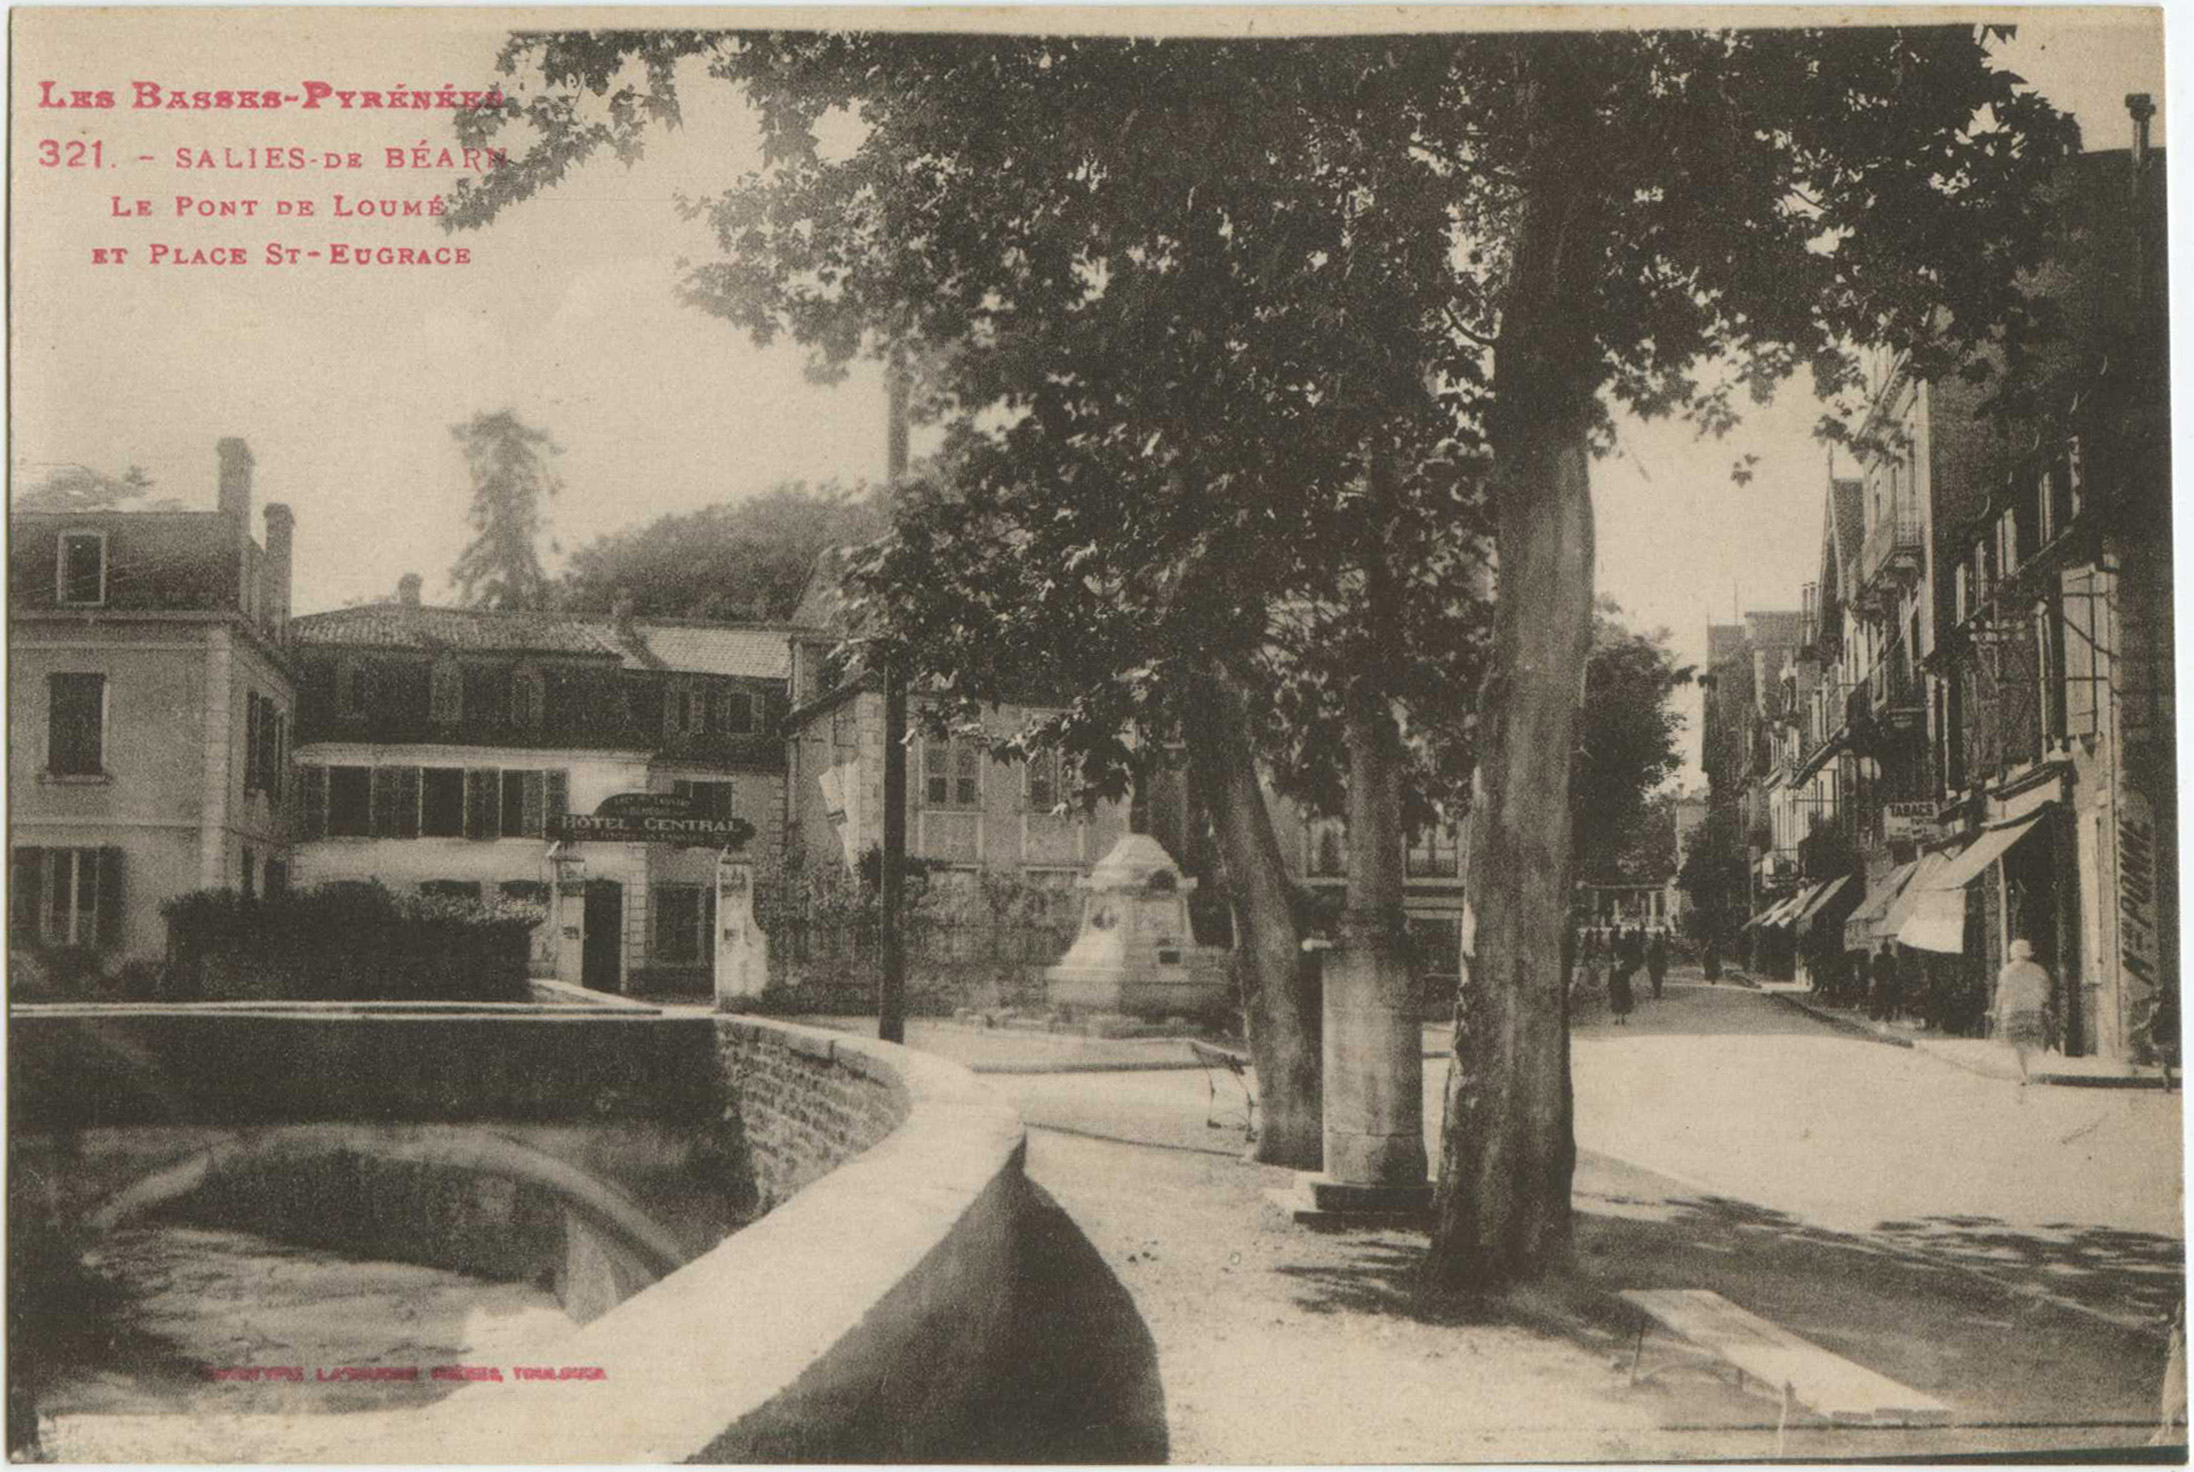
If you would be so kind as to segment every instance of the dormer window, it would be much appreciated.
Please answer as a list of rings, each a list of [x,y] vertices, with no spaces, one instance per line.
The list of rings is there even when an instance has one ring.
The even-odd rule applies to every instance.
[[[57,602],[66,606],[100,606],[106,602],[106,535],[100,532],[66,532],[60,536],[57,563]]]

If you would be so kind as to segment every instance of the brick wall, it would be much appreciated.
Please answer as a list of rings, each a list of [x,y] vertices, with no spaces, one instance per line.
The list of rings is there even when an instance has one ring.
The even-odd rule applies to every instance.
[[[717,1047],[730,1105],[742,1122],[760,1209],[766,1211],[890,1133],[905,1119],[910,1103],[904,1084],[859,1051],[840,1049],[830,1032],[722,1017],[717,1022]]]

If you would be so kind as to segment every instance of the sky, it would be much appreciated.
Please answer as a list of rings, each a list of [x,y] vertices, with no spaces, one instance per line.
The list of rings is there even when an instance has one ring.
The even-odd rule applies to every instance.
[[[759,162],[750,117],[724,87],[685,88],[686,124],[632,168],[599,160],[480,231],[447,237],[431,219],[329,219],[336,197],[428,201],[465,171],[382,167],[386,148],[450,142],[447,114],[354,110],[178,111],[131,108],[134,81],[169,89],[274,88],[294,95],[315,78],[347,90],[488,85],[510,15],[478,11],[170,11],[15,12],[10,485],[32,484],[59,463],[149,470],[159,495],[211,507],[217,438],[243,436],[256,454],[257,503],[283,499],[298,513],[294,607],[304,613],[389,594],[405,572],[422,573],[429,602],[450,598],[448,571],[464,541],[468,483],[451,425],[508,407],[563,446],[551,530],[563,550],[658,516],[753,495],[781,481],[880,478],[884,452],[882,383],[872,370],[829,388],[808,383],[797,347],[763,348],[676,298],[682,262],[713,253],[706,227],[680,217],[678,195],[718,189]],[[1681,425],[1622,423],[1619,454],[1594,466],[1601,589],[1644,627],[1668,627],[1684,660],[1703,659],[1706,624],[1744,608],[1793,607],[1816,569],[1828,454],[1810,435],[1820,407],[1795,385],[1724,440],[1700,443]],[[2155,28],[2094,10],[2029,12],[2001,60],[2082,122],[2088,148],[2126,145],[2125,93],[2146,90],[2165,103]],[[471,265],[371,267],[263,263],[267,244],[466,246]],[[362,154],[361,170],[179,169],[175,153],[272,148]],[[34,108],[43,81],[118,94],[111,111]],[[149,264],[151,246],[242,248],[246,266]],[[103,143],[101,170],[39,166],[46,140]],[[255,217],[200,218],[182,198],[258,205]],[[1744,453],[1759,457],[1751,485],[1732,486],[1728,467]],[[274,216],[281,200],[312,200],[313,219]],[[129,248],[124,265],[93,265],[93,249]]]

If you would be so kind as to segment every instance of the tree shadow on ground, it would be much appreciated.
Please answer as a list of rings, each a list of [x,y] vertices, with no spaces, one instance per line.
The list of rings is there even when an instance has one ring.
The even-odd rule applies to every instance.
[[[1392,1317],[1435,1326],[1466,1326],[1500,1322],[1507,1317],[1497,1299],[1459,1292],[1438,1284],[1424,1272],[1428,1259],[1424,1241],[1384,1232],[1372,1242],[1359,1238],[1348,1264],[1275,1265],[1274,1272],[1300,1285],[1299,1305],[1309,1313]]]
[[[953,1461],[1010,1464],[1153,1464],[1167,1461],[1168,1441],[1164,1390],[1159,1378],[1156,1344],[1129,1294],[1071,1218],[1039,1187],[1030,1182],[1021,1210],[1014,1281],[996,1288],[1013,1295],[1013,1333],[999,1360],[1002,1372],[969,1419],[970,1439]]]
[[[2136,1424],[2154,1416],[2166,1352],[2165,1329],[2153,1309],[2184,1294],[2180,1243],[2107,1229],[2020,1230],[1981,1217],[1888,1223],[1871,1233],[1837,1232],[1752,1203],[1708,1195],[1666,1198],[1655,1213],[1597,1209],[1594,1199],[1579,1200],[1579,1270],[1603,1289],[1706,1287],[1819,1345],[1951,1404],[1962,1421],[2027,1421],[2063,1426]]]

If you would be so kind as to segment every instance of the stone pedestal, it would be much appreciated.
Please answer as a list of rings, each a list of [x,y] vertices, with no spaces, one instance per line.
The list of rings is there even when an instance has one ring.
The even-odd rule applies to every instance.
[[[1081,883],[1085,893],[1081,926],[1066,956],[1044,971],[1048,999],[1056,1006],[1085,1012],[1158,1018],[1190,1015],[1231,1004],[1232,989],[1223,949],[1194,945],[1186,900],[1196,881],[1184,878],[1160,844],[1146,834],[1124,836]]]
[[[718,1010],[733,1010],[760,997],[768,981],[768,941],[754,919],[752,908],[752,871],[749,865],[720,858],[718,866],[714,971],[714,988]]]
[[[1424,1220],[1432,1203],[1423,1130],[1422,1035],[1406,956],[1395,946],[1383,957],[1366,942],[1365,920],[1344,920],[1340,942],[1323,957],[1323,1172],[1301,1176],[1287,1205],[1299,1222],[1383,1225]]]
[[[573,858],[552,859],[550,867],[549,923],[555,935],[556,979],[574,986],[583,985],[584,971],[585,905],[585,863]]]

